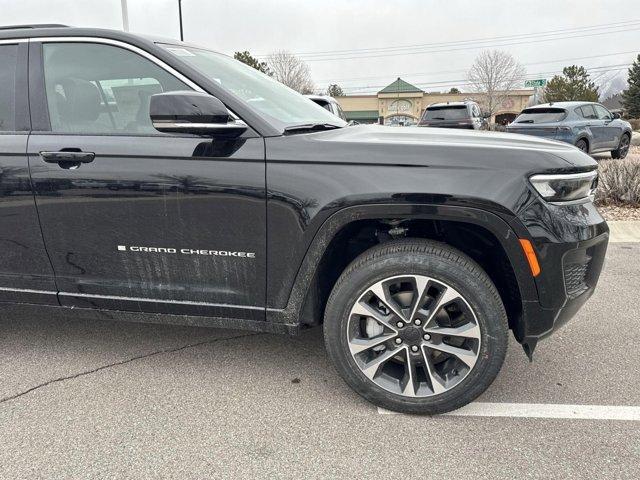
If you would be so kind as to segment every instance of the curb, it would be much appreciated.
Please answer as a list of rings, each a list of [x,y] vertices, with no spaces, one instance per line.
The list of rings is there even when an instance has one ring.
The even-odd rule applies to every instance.
[[[608,221],[607,223],[610,229],[610,235],[609,242],[612,243],[635,242],[640,242],[640,221]]]

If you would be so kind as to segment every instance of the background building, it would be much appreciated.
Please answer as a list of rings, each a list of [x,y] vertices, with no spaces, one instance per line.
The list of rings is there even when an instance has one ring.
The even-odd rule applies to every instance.
[[[363,123],[383,123],[387,125],[412,125],[417,123],[423,112],[430,104],[442,102],[452,102],[472,99],[482,105],[482,94],[468,93],[428,93],[399,78],[376,94],[360,95],[351,95],[336,98],[345,112],[348,120],[353,120]],[[525,108],[534,92],[531,88],[510,92],[497,111],[490,119],[490,123],[502,123],[512,121],[521,110]]]

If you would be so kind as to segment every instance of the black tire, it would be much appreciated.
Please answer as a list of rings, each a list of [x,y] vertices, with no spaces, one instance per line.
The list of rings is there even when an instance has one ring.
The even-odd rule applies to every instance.
[[[630,146],[631,138],[629,134],[625,133],[621,137],[618,149],[611,151],[611,157],[614,159],[623,159],[627,156]]]
[[[579,139],[575,146],[585,153],[588,154],[589,154],[589,150],[588,143],[585,139]]]
[[[508,322],[502,301],[493,283],[480,266],[465,254],[443,243],[417,239],[406,239],[382,244],[368,250],[355,259],[346,269],[334,286],[325,310],[324,331],[326,349],[336,369],[349,386],[366,399],[378,406],[403,413],[432,415],[446,412],[459,408],[472,401],[488,388],[500,371],[507,350]],[[408,397],[385,390],[364,375],[351,354],[348,343],[347,332],[350,310],[352,306],[369,286],[388,277],[405,274],[424,275],[446,283],[458,291],[472,308],[478,321],[481,341],[476,363],[463,380],[448,390],[436,395],[421,397]]]

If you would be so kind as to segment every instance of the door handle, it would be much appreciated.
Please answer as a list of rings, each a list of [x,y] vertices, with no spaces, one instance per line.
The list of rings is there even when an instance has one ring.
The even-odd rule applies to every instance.
[[[85,152],[78,150],[63,150],[59,151],[44,151],[40,152],[40,155],[43,160],[48,163],[59,163],[63,162],[72,163],[89,163],[93,161],[95,157],[95,153],[91,152]]]

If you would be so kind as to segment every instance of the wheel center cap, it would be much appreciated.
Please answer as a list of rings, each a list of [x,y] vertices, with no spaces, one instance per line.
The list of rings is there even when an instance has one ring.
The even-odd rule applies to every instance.
[[[422,331],[420,328],[412,327],[408,327],[400,332],[400,336],[406,344],[419,344],[422,337]]]

